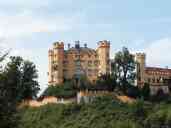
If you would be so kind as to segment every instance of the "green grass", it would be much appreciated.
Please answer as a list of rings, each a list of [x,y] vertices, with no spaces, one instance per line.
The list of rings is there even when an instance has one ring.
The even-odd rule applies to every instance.
[[[87,104],[73,104],[63,105],[51,104],[37,108],[23,108],[20,112],[21,119],[20,128],[151,128],[155,126],[159,128],[164,125],[168,125],[171,126],[169,123],[171,122],[171,104],[147,104],[140,100],[133,104],[124,104],[114,100],[109,97],[98,97],[94,102]]]

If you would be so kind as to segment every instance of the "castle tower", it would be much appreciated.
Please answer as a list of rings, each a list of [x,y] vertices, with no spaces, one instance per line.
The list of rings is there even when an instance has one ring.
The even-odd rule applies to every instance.
[[[56,84],[64,83],[63,82],[63,68],[64,52],[64,43],[62,42],[55,42],[53,45],[53,50],[50,50],[49,53],[49,83]]]
[[[54,56],[53,50],[49,50],[48,54],[49,62],[48,66],[49,64],[48,69],[48,82],[49,84],[53,83],[53,73],[52,75],[53,68],[53,64],[52,66],[53,62]]]
[[[137,64],[136,68],[137,76],[137,85],[139,86],[143,86],[145,82],[145,73],[146,61],[146,57],[145,53],[136,53],[135,58],[135,60]]]
[[[110,42],[105,40],[104,41],[100,41],[98,44],[98,48],[97,51],[99,58],[100,65],[99,66],[99,73],[101,74],[105,74],[110,73]]]

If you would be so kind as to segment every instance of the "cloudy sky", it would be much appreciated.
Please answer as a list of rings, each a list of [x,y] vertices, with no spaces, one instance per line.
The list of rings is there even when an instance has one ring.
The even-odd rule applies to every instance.
[[[58,41],[63,41],[67,44],[79,40],[83,43],[87,43],[89,47],[96,48],[96,44],[99,40],[103,40],[105,39],[111,41],[112,56],[116,51],[120,50],[122,46],[126,46],[133,52],[139,51],[147,53],[147,66],[159,66],[163,67],[167,66],[171,68],[171,8],[170,10],[171,0],[0,0],[0,49],[11,49],[11,55],[19,55],[34,62],[36,64],[39,71],[39,80],[42,89],[47,88],[47,76],[48,62],[47,53],[53,42]]]

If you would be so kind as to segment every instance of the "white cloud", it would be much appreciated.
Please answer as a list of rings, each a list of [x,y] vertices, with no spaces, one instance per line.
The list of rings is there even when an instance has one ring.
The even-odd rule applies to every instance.
[[[18,13],[14,15],[2,12],[0,12],[0,51],[4,50],[8,50],[11,49],[10,54],[10,55],[15,56],[21,56],[25,59],[29,59],[29,60],[34,62],[36,65],[39,72],[39,80],[41,87],[42,91],[43,90],[47,87],[47,74],[48,62],[47,53],[48,49],[46,48],[41,47],[37,49],[33,49],[34,46],[28,48],[24,45],[26,37],[28,36],[31,38],[34,33],[45,32],[45,33],[54,32],[58,32],[69,31],[78,21],[79,17],[77,15],[75,16],[67,17],[56,15],[58,16],[52,17],[45,15],[44,17],[43,15],[39,16],[36,12],[32,13],[34,12],[28,10],[24,10],[22,13]],[[21,4],[22,4],[22,2],[20,3],[20,0],[17,1]],[[3,2],[5,3],[3,4],[9,4],[7,3]],[[41,42],[41,38],[40,36],[40,40]]]
[[[29,35],[36,32],[48,32],[65,31],[71,29],[71,27],[70,23],[72,19],[65,18],[61,17],[47,18],[30,15],[26,15],[25,13],[20,13],[22,14],[19,14],[12,16],[1,14],[0,17],[0,37],[4,37],[8,38],[15,37],[20,37],[24,36]]]
[[[162,39],[155,41],[151,43],[149,43],[148,47],[145,48],[144,51],[147,55],[147,65],[154,66],[163,66],[161,67],[169,66],[171,69],[171,58],[170,60],[171,54],[171,38],[165,38],[163,39]]]

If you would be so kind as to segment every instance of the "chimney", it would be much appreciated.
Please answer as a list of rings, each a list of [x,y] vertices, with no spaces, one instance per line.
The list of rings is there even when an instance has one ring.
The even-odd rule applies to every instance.
[[[69,42],[68,45],[68,49],[70,49],[71,44]]]
[[[84,47],[87,48],[87,44],[85,42]]]
[[[75,41],[75,48],[78,49],[80,48],[80,41]]]

